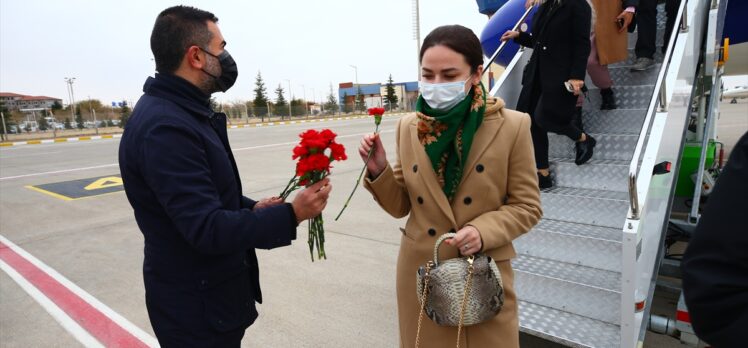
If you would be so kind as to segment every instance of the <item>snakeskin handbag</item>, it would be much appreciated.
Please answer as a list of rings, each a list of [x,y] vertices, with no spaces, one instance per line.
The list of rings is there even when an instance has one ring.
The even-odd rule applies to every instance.
[[[499,313],[504,303],[504,293],[500,271],[492,258],[484,254],[479,253],[474,255],[446,260],[440,262],[438,258],[438,249],[445,240],[455,237],[456,233],[448,233],[443,235],[436,241],[434,249],[434,259],[417,270],[417,291],[421,306],[418,323],[418,331],[416,341],[416,348],[419,342],[421,325],[424,312],[435,323],[442,326],[458,326],[457,347],[459,347],[459,340],[462,327],[478,324],[491,319]]]

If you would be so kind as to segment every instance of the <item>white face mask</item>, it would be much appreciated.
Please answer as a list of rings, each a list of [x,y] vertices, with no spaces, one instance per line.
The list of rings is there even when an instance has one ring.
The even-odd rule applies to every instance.
[[[448,83],[439,83],[435,84],[419,81],[419,88],[422,96],[428,105],[435,110],[444,111],[451,109],[462,101],[466,96],[465,85],[472,77],[472,76],[467,79],[468,80]]]

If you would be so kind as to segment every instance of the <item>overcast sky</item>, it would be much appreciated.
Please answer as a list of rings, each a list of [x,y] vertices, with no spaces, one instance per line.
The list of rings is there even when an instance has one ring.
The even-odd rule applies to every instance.
[[[412,0],[301,0],[225,1],[191,0],[182,3],[214,12],[219,19],[219,26],[228,43],[227,48],[237,61],[240,73],[236,85],[226,93],[214,94],[222,102],[253,99],[254,80],[258,70],[262,72],[270,97],[274,98],[274,90],[280,82],[285,90],[290,79],[294,96],[312,98],[312,88],[318,99],[328,95],[330,82],[337,91],[337,83],[355,80],[353,65],[358,67],[359,83],[385,82],[390,73],[396,82],[417,80],[417,44],[413,37]],[[164,9],[180,3],[160,0],[137,0],[125,1],[103,0],[0,0],[0,91],[62,98],[65,104],[69,101],[64,77],[76,77],[74,89],[76,99],[98,98],[106,105],[115,100],[137,101],[146,77],[155,73],[149,43],[150,32],[157,14]],[[479,36],[488,18],[478,13],[474,0],[420,0],[421,38],[438,25],[461,24],[472,29]],[[726,79],[725,86],[748,83],[748,76]]]
[[[359,83],[384,82],[390,73],[396,82],[417,80],[417,42],[413,39],[412,0],[317,0],[217,1],[197,0],[182,2],[214,13],[219,19],[219,26],[227,42],[227,49],[237,61],[240,73],[237,83],[226,93],[214,94],[220,100],[228,102],[238,99],[252,100],[255,76],[261,70],[271,97],[275,88],[280,82],[286,90],[290,78],[295,97],[303,97],[305,85],[307,99],[312,99],[312,87],[318,97],[329,94],[329,85],[354,80],[354,69],[349,65],[357,65]],[[155,73],[148,39],[155,19],[160,11],[179,2],[152,0],[112,1],[54,0],[1,0],[0,5],[0,91],[32,95],[44,95],[69,100],[64,77],[76,77],[74,85],[75,99],[96,98],[107,104],[115,100],[138,100],[146,77]],[[487,19],[478,12],[475,0],[421,0],[421,38],[438,25],[458,23],[471,28],[479,35]]]

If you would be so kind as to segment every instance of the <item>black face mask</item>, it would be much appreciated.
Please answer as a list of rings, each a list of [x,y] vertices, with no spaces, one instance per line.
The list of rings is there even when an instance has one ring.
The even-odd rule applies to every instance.
[[[217,56],[202,48],[200,48],[202,51],[211,56],[218,59],[221,67],[221,76],[216,76],[208,72],[204,69],[201,70],[208,75],[214,78],[217,86],[222,92],[225,92],[234,85],[238,76],[238,70],[236,62],[229,53],[225,50],[219,55]]]

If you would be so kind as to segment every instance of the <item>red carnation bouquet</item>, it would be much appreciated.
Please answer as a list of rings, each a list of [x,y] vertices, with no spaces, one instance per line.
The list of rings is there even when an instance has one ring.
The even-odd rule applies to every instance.
[[[302,187],[307,187],[322,180],[330,175],[331,163],[335,161],[343,161],[347,159],[344,146],[334,141],[338,135],[328,129],[320,131],[310,130],[300,134],[301,141],[293,150],[292,159],[297,160],[296,173],[291,179],[286,187],[279,196],[285,200],[294,191]],[[324,247],[324,234],[323,217],[319,215],[309,221],[309,231],[308,242],[312,261],[314,261],[313,247],[317,248],[318,259],[326,258]]]
[[[352,198],[360,183],[364,173],[371,158],[374,148],[373,146],[368,152],[366,161],[358,177],[354,187],[352,191],[338,215],[335,219],[337,221],[348,206]],[[368,108],[368,114],[374,117],[375,125],[375,134],[379,132],[379,127],[381,123],[382,117],[385,112],[385,109],[380,107]]]

